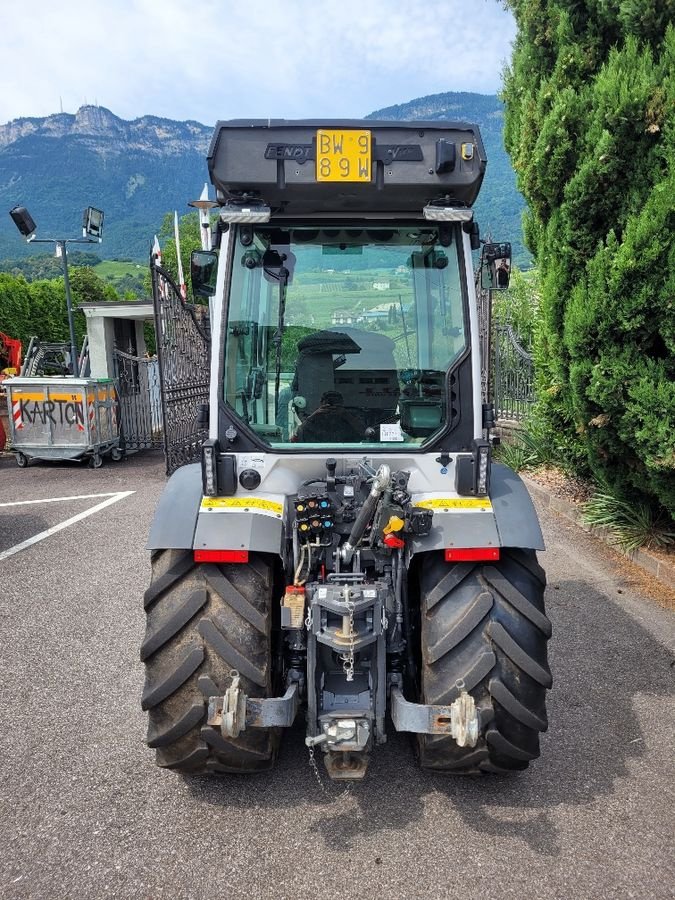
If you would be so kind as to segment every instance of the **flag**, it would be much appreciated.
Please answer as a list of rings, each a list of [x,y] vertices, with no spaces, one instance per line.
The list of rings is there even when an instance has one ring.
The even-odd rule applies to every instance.
[[[152,249],[152,257],[156,265],[161,265],[162,258],[161,255],[161,251],[157,235],[155,234]]]
[[[174,230],[177,260],[178,274],[178,281],[181,295],[184,301],[187,296],[186,284],[185,283],[180,250],[180,241],[177,210],[174,213]]]

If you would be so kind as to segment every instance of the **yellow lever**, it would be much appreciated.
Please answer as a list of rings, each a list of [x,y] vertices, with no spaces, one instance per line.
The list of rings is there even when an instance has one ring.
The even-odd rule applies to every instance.
[[[404,526],[404,520],[396,516],[391,516],[386,526],[384,527],[383,532],[385,535],[402,530]]]

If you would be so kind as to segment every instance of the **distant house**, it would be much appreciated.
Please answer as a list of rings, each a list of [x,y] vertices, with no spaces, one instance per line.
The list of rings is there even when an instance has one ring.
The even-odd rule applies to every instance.
[[[379,281],[377,282],[373,282],[372,287],[375,290],[382,291],[389,290],[390,286],[390,281]]]
[[[358,321],[384,321],[388,320],[389,315],[388,311],[384,311],[379,309],[372,309],[374,310],[365,311],[360,314]]]
[[[332,325],[349,325],[353,324],[356,320],[353,314],[341,311],[334,311],[332,315],[331,321]]]

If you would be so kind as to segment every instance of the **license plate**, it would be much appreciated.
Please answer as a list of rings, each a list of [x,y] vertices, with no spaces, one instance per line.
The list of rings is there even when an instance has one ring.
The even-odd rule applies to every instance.
[[[316,140],[316,181],[321,182],[371,182],[371,134],[369,130],[330,130],[318,129]]]

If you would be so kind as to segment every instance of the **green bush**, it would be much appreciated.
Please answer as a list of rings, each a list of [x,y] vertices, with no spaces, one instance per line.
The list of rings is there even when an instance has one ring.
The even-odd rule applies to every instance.
[[[23,276],[0,273],[0,330],[13,338],[21,340],[25,352],[31,337],[36,335],[41,341],[56,342],[70,340],[65,293],[63,278],[35,280],[29,283]],[[86,324],[84,314],[76,308],[82,303],[119,300],[118,296],[113,287],[102,279],[89,267],[73,267],[69,271],[74,312],[74,323],[76,338],[79,347],[86,332]]]
[[[514,265],[511,275],[510,288],[506,291],[495,291],[492,295],[493,318],[498,325],[511,324],[523,345],[527,350],[532,348],[539,315],[540,303],[540,288],[538,272],[534,269],[522,272]]]
[[[652,507],[646,503],[627,499],[612,489],[606,487],[598,491],[583,507],[583,519],[589,525],[608,529],[614,542],[625,551],[630,552],[644,546],[657,549],[669,548],[675,544],[675,531],[669,527],[664,517],[654,511]]]
[[[675,519],[675,27],[675,0],[606,0],[601,4],[579,3],[574,0],[511,0],[519,29],[512,62],[505,76],[506,123],[505,139],[529,206],[524,231],[539,270],[541,300],[533,338],[538,397],[536,417],[566,464],[603,482],[627,503],[647,505],[657,517],[661,508]]]

